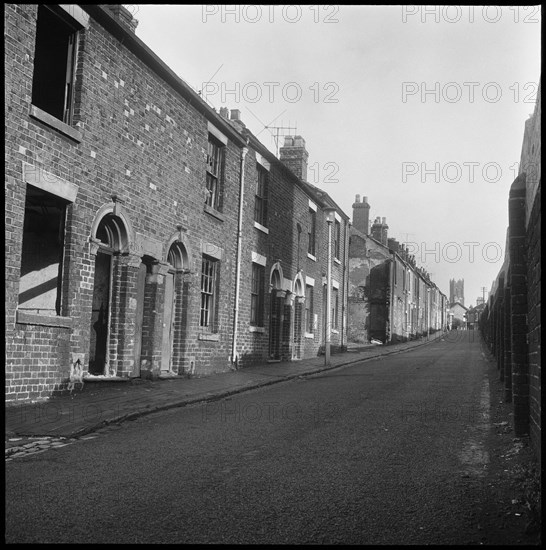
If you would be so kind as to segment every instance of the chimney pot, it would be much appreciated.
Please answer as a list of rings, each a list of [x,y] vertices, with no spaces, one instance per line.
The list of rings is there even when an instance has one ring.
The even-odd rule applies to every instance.
[[[240,110],[238,109],[232,109],[231,112],[231,120],[240,120]]]
[[[302,180],[307,181],[307,170],[309,153],[307,151],[305,145],[305,140],[300,136],[285,136],[284,146],[279,149],[279,158],[296,176]]]
[[[122,5],[114,5],[107,5],[113,15],[121,24],[135,34],[136,27],[138,26],[138,20],[135,19],[129,10]]]
[[[356,194],[355,198],[355,202],[358,203],[360,203],[360,198],[361,198],[359,194]]]

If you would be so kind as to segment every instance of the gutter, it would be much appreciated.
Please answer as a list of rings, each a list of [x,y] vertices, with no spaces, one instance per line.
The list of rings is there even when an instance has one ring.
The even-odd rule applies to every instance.
[[[240,292],[240,277],[242,253],[242,236],[244,201],[244,181],[245,169],[244,164],[246,155],[248,152],[248,147],[244,147],[241,151],[240,163],[240,188],[239,209],[238,218],[237,241],[235,294],[234,303],[233,338],[232,345],[231,362],[234,366],[236,371],[238,367],[237,343],[238,329],[239,298]]]

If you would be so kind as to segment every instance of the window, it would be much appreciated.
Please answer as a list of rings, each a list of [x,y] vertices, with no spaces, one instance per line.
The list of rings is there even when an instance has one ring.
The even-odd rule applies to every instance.
[[[55,315],[62,315],[61,309],[62,295],[62,282],[66,209],[68,202],[56,196],[31,185],[27,185],[21,261],[21,274],[18,301],[18,309],[32,313]]]
[[[207,161],[207,166],[206,185],[208,193],[205,203],[210,207],[221,212],[223,203],[223,170],[225,151],[225,146],[213,136],[209,134]]]
[[[308,243],[308,253],[315,256],[315,252],[316,244],[315,240],[316,224],[316,213],[313,209],[309,208]]]
[[[203,255],[202,260],[201,289],[200,325],[200,326],[209,328],[212,332],[216,330],[216,317],[218,288],[218,261]]]
[[[341,255],[341,225],[339,221],[335,219],[334,234],[334,256],[336,259],[340,259]]]
[[[305,329],[308,333],[312,333],[314,329],[313,310],[313,287],[309,285],[306,285],[305,304]]]
[[[76,61],[78,30],[82,27],[63,10],[54,6],[39,5],[38,10],[32,91],[32,104],[56,118],[68,124],[72,122],[74,99],[74,78]]]
[[[263,326],[264,298],[264,291],[265,269],[264,267],[256,263],[252,263],[251,299],[251,303],[250,324],[254,326]]]
[[[267,226],[267,212],[268,190],[268,172],[264,169],[257,166],[258,174],[258,179],[255,200],[255,209],[254,220],[261,225],[265,227]]]
[[[339,302],[338,289],[333,289],[332,292],[332,312],[331,319],[332,329],[338,329],[338,310]]]

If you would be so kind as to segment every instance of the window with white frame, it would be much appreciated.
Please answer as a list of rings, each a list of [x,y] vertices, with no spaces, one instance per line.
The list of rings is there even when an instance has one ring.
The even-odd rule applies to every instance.
[[[212,332],[216,332],[216,318],[218,294],[218,283],[219,261],[203,254],[202,259],[201,286],[200,326],[207,328]]]

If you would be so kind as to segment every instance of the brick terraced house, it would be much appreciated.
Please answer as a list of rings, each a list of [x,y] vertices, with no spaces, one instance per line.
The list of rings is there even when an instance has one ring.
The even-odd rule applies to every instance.
[[[356,195],[353,211],[353,224],[350,230],[348,269],[349,274],[348,309],[348,341],[356,343],[365,343],[373,341],[385,343],[405,341],[429,335],[441,330],[446,330],[448,325],[447,306],[447,298],[432,281],[428,273],[416,264],[414,256],[394,238],[389,238],[386,218],[376,217],[370,227],[369,213],[370,207],[366,196],[361,203],[360,195]]]
[[[332,291],[332,344],[343,347],[346,335],[346,268],[348,219],[328,195],[306,182],[307,151],[301,136],[288,138],[278,160],[245,128],[236,111],[217,113],[135,35],[136,22],[121,5],[5,5],[5,22],[6,220],[6,400],[11,402],[45,398],[65,389],[71,364],[80,357],[86,371],[96,378],[202,376],[265,360],[296,359],[319,354],[325,338],[326,208],[334,208]]]

